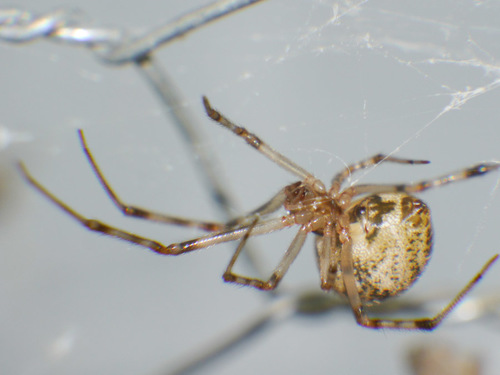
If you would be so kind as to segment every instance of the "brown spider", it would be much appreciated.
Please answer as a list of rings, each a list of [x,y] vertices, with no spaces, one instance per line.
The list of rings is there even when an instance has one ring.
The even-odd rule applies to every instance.
[[[236,125],[212,108],[207,98],[202,97],[206,112],[212,119],[242,138],[251,146],[281,167],[302,179],[285,187],[266,203],[247,215],[224,224],[186,219],[157,213],[125,204],[121,201],[108,184],[89,150],[81,129],[79,134],[83,149],[99,181],[113,202],[125,215],[177,225],[196,227],[213,233],[191,240],[166,246],[160,243],[113,227],[99,221],[85,218],[60,200],[34,179],[21,163],[20,168],[28,182],[67,213],[89,229],[128,241],[165,255],[177,255],[229,241],[241,240],[223,276],[225,281],[251,286],[263,290],[272,290],[278,285],[301,249],[308,234],[316,234],[316,249],[322,290],[332,290],[347,297],[358,324],[372,328],[416,329],[429,330],[435,329],[482,277],[498,258],[498,254],[491,258],[476,275],[441,312],[431,318],[411,319],[374,319],[367,316],[364,306],[398,295],[407,289],[418,279],[429,259],[432,246],[432,228],[429,207],[411,194],[435,187],[481,175],[500,168],[500,163],[482,163],[445,176],[410,184],[364,184],[341,188],[347,177],[354,172],[384,162],[407,164],[427,164],[429,161],[406,159],[380,154],[349,166],[335,176],[329,189],[310,173],[270,147],[255,135]],[[298,224],[299,229],[282,259],[267,281],[234,274],[232,269],[248,237],[272,232]],[[286,211],[282,216],[269,218],[270,214],[277,212],[281,207]]]

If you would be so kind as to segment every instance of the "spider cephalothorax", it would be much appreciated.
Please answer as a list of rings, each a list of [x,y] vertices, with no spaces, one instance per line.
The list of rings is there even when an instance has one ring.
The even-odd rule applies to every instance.
[[[338,222],[338,218],[342,211],[335,200],[324,191],[317,191],[309,185],[300,181],[284,187],[284,191],[286,198],[283,205],[288,214],[293,216],[296,224],[301,225],[305,225],[308,232],[314,232],[321,235],[323,234],[323,230],[329,223],[332,224]]]

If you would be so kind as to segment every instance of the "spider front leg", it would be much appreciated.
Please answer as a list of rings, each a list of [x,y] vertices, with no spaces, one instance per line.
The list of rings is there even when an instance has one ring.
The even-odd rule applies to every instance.
[[[475,177],[482,176],[486,174],[500,169],[500,162],[485,162],[457,171],[453,172],[443,176],[408,184],[365,184],[355,185],[344,190],[346,192],[352,196],[363,194],[376,194],[384,192],[404,192],[410,194],[418,193],[433,188],[442,186]]]
[[[340,172],[336,174],[332,180],[332,187],[334,187],[339,191],[341,186],[347,178],[357,171],[368,168],[375,165],[387,162],[402,164],[414,165],[419,164],[429,164],[430,162],[426,160],[422,160],[399,158],[384,154],[377,154],[373,156],[353,164],[347,166]]]
[[[19,169],[26,179],[34,188],[82,225],[90,230],[94,231],[124,240],[131,243],[147,248],[161,255],[177,255],[196,250],[208,247],[221,243],[240,239],[245,236],[248,231],[248,225],[236,227],[227,227],[223,226],[224,230],[220,230],[214,233],[188,241],[168,245],[119,229],[97,220],[86,218],[59,199],[31,176],[25,166],[19,162]],[[260,235],[275,231],[294,224],[293,218],[277,218],[264,221],[254,226],[252,235]]]
[[[300,251],[307,236],[308,232],[305,226],[302,226],[292,241],[288,249],[280,262],[273,272],[269,279],[266,281],[260,279],[243,276],[233,273],[232,269],[235,263],[247,241],[248,237],[254,234],[254,230],[258,220],[257,217],[252,224],[248,228],[247,232],[238,246],[223,276],[225,281],[251,286],[261,290],[274,290],[280,281],[286,273]]]
[[[301,178],[304,182],[312,185],[317,192],[325,192],[325,187],[322,182],[315,177],[309,172],[282,154],[272,148],[256,135],[250,132],[246,129],[237,125],[212,107],[208,99],[204,95],[202,99],[207,115],[212,119],[246,141],[246,143],[271,160],[284,169]]]
[[[224,225],[220,223],[200,221],[199,220],[187,219],[155,212],[124,203],[113,190],[101,171],[88,146],[82,130],[79,128],[78,133],[82,148],[97,178],[109,197],[115,205],[124,215],[143,219],[153,221],[182,226],[195,227],[207,231],[217,231],[223,229]],[[24,170],[25,174],[27,174],[25,168]]]
[[[244,216],[237,217],[233,219],[226,223],[226,227],[235,227],[247,225],[252,225],[255,219],[259,219],[277,211],[282,208],[285,201],[286,197],[284,189],[282,189],[268,201],[256,209],[252,211]]]
[[[385,328],[394,329],[419,330],[425,330],[429,331],[434,329],[441,324],[444,319],[449,315],[456,306],[471,290],[481,279],[493,264],[499,258],[498,254],[492,257],[473,278],[467,284],[448,305],[432,318],[406,319],[383,319],[369,318],[364,308],[357,288],[355,279],[351,249],[352,247],[350,241],[343,245],[341,259],[342,273],[347,296],[352,310],[355,316],[357,323],[362,326],[375,329]]]

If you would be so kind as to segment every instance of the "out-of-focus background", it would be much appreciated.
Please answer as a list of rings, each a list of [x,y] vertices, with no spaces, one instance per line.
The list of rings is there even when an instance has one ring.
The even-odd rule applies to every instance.
[[[159,225],[122,217],[99,185],[80,149],[76,129],[84,129],[90,148],[116,192],[127,202],[182,216],[218,220],[222,219],[183,139],[136,67],[105,64],[88,49],[47,39],[15,44],[0,40],[0,228],[0,367],[5,374],[147,374],[182,358],[270,304],[264,292],[223,283],[221,276],[237,244],[232,243],[177,257],[161,257],[131,244],[87,231],[28,186],[16,169],[16,161],[23,160],[36,178],[80,213],[169,244],[198,236],[199,231]],[[415,181],[437,176],[486,160],[499,160],[500,4],[493,1],[381,1],[269,0],[223,18],[157,50],[154,56],[186,99],[184,104],[199,124],[204,139],[202,147],[218,157],[217,172],[239,203],[235,216],[258,206],[296,178],[278,167],[205,117],[200,97],[205,94],[216,108],[328,183],[331,176],[345,165],[380,152],[433,161],[425,166],[385,165],[355,176],[363,183]],[[249,338],[244,344],[199,369],[199,374],[301,374],[305,373],[368,374],[410,374],[406,353],[413,346],[443,340],[480,357],[484,374],[497,374],[500,367],[500,324],[493,318],[458,324],[450,320],[433,333],[374,331],[358,327],[349,311],[344,309],[319,316],[290,318]],[[408,297],[422,298],[442,290],[452,299],[491,256],[500,251],[498,172],[420,195],[432,209],[436,240],[433,258],[418,284],[408,292]],[[9,4],[40,15],[61,6],[80,9],[80,26],[119,29],[137,35],[208,3],[204,1],[24,1]],[[283,288],[290,292],[320,287],[311,238],[283,280]],[[294,230],[259,238],[252,242],[269,273],[288,246]],[[500,265],[494,266],[472,295],[498,292]],[[242,263],[238,270],[251,272]]]

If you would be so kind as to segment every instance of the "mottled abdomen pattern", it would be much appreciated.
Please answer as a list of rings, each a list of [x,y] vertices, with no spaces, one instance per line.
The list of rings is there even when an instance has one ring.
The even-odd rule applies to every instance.
[[[417,198],[404,193],[383,193],[369,196],[354,202],[348,211],[350,222],[349,231],[352,243],[352,254],[354,266],[354,272],[360,296],[364,303],[371,303],[381,301],[389,297],[396,296],[410,287],[418,278],[424,269],[429,259],[432,247],[432,231],[430,211],[426,204]],[[341,294],[345,294],[345,289],[340,267],[340,244],[336,251],[337,267],[334,285],[334,289]]]

